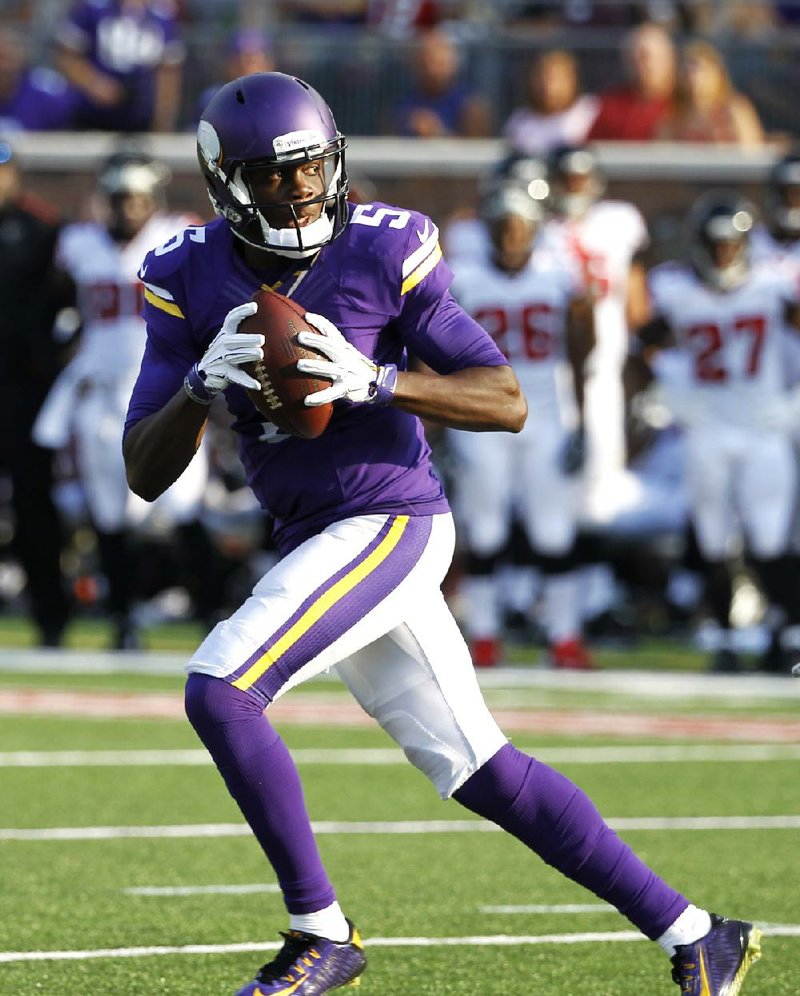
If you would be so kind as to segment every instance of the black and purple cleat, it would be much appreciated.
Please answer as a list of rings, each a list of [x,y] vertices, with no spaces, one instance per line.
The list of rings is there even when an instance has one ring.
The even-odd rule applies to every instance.
[[[687,996],[737,996],[741,991],[745,977],[750,967],[761,955],[760,945],[761,931],[748,922],[727,919],[711,913],[712,929],[703,937],[694,943],[678,946],[673,957],[673,980],[680,985],[681,993]]]
[[[236,996],[318,996],[340,988],[360,986],[360,977],[367,965],[360,934],[349,920],[350,937],[341,943],[299,931],[281,932],[285,942],[275,959],[262,967],[254,979],[238,991]]]

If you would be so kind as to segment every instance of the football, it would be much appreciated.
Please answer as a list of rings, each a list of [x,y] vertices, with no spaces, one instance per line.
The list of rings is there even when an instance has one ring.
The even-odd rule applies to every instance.
[[[305,348],[296,339],[300,331],[317,331],[304,319],[305,309],[295,301],[268,289],[261,289],[252,297],[259,309],[254,315],[246,317],[238,326],[238,331],[264,334],[263,361],[243,364],[243,369],[257,380],[261,386],[259,390],[246,389],[249,397],[262,416],[282,430],[300,438],[313,439],[321,435],[328,425],[333,409],[332,403],[314,407],[304,406],[304,397],[330,386],[330,380],[302,374],[297,370],[296,363],[302,357],[326,358],[319,352]]]

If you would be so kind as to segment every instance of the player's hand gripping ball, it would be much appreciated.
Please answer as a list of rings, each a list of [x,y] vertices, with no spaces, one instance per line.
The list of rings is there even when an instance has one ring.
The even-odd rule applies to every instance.
[[[260,386],[258,390],[247,388],[247,393],[262,416],[282,430],[300,438],[313,439],[321,435],[328,425],[333,409],[332,403],[309,407],[304,404],[305,396],[331,387],[331,381],[320,377],[299,373],[296,362],[302,358],[324,358],[321,353],[300,344],[297,337],[300,332],[318,332],[305,319],[305,309],[296,302],[276,292],[261,289],[252,297],[258,307],[257,312],[241,321],[237,331],[247,333],[261,333],[265,338],[262,360],[244,364],[243,369],[257,380]]]

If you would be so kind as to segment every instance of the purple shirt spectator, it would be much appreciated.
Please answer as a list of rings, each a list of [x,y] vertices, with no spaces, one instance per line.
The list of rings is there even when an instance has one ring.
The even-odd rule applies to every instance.
[[[77,127],[128,132],[171,129],[175,126],[180,88],[179,70],[185,54],[174,3],[169,0],[79,0],[71,8],[57,31],[62,70],[80,92],[77,119]]]
[[[70,126],[74,109],[75,96],[62,76],[50,69],[31,66],[27,64],[24,39],[10,29],[0,30],[0,132],[7,133],[24,130],[56,130]]]
[[[442,29],[434,28],[425,32],[417,43],[412,66],[412,81],[407,93],[398,102],[393,110],[392,131],[396,134],[425,138],[449,136],[484,137],[489,134],[489,109],[484,99],[477,93],[469,89],[461,78],[459,53],[452,39]]]
[[[15,131],[38,131],[67,129],[71,127],[76,98],[75,94],[61,75],[47,68],[35,68],[22,71],[13,90],[9,92],[0,91],[0,131],[7,133]]]

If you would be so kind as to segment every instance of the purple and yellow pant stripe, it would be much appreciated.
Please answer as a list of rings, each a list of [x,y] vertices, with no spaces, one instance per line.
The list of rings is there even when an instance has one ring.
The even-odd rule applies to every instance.
[[[330,646],[384,600],[407,577],[424,551],[431,532],[431,518],[397,515],[389,517],[372,540],[340,570],[324,580],[227,680],[240,689],[248,692],[266,703],[270,702],[289,678]]]

